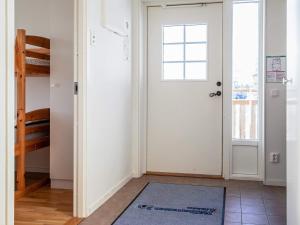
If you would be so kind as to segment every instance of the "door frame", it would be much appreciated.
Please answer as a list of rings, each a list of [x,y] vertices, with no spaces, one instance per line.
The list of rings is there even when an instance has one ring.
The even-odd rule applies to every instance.
[[[0,225],[13,225],[14,221],[13,217],[14,211],[14,141],[14,125],[15,121],[14,117],[15,113],[14,108],[14,46],[15,39],[14,32],[14,7],[14,1],[8,0],[0,0],[0,78],[0,154]]]
[[[14,54],[15,32],[15,25],[14,21],[15,13],[15,6],[14,1],[8,0],[0,0],[0,45],[1,49],[0,54],[0,125],[1,129],[0,142],[0,146],[6,146],[0,149],[1,156],[0,159],[0,225],[14,225],[14,163],[15,159],[14,154],[14,117],[15,113],[14,104]],[[86,129],[85,125],[86,117],[86,87],[87,41],[86,35],[87,25],[87,0],[74,0],[74,82],[78,82],[79,86],[78,96],[74,96],[74,163],[73,172],[74,176],[73,187],[73,213],[74,217],[87,217],[86,196]]]
[[[78,89],[77,95],[74,95],[74,146],[73,161],[74,159],[73,168],[73,217],[84,218],[88,216],[87,199],[87,179],[86,181],[87,173],[87,167],[86,163],[87,159],[86,154],[86,149],[87,145],[86,140],[87,133],[86,122],[86,103],[87,99],[86,88],[87,60],[87,26],[87,0],[74,0],[74,71],[74,85],[76,81],[78,85]]]
[[[258,153],[257,160],[258,166],[257,171],[258,169],[258,174],[253,175],[239,174],[233,174],[233,165],[231,162],[229,170],[230,172],[229,178],[232,179],[242,180],[261,181],[266,184],[265,168],[266,164],[265,162],[266,158],[265,153],[265,56],[266,58],[265,51],[265,34],[266,12],[266,0],[259,0],[259,50],[258,48],[259,54],[259,65],[258,67],[259,75],[258,95],[259,99],[258,108],[259,106],[258,115],[258,122],[259,120],[258,129],[258,140],[238,140],[232,141],[232,148],[235,146],[253,146],[257,148]],[[230,159],[233,159],[232,150],[230,148]],[[233,1],[240,1],[238,0],[231,0],[233,5]]]
[[[147,130],[148,96],[147,82],[148,70],[147,66],[148,62],[147,40],[148,14],[148,6],[161,6],[169,3],[177,5],[189,5],[207,3],[219,3],[223,1],[205,0],[184,0],[170,1],[154,0],[150,1],[141,0],[137,1],[133,1],[133,43],[137,44],[132,48],[133,54],[133,137],[132,143],[133,151],[133,173],[136,178],[146,173],[147,151]],[[232,127],[231,123],[232,117],[232,111],[231,107],[232,103],[232,78],[231,80],[232,65],[232,0],[224,0],[223,3],[223,125],[223,145],[223,156],[222,177],[225,179],[229,179],[230,175],[230,170],[232,146]]]

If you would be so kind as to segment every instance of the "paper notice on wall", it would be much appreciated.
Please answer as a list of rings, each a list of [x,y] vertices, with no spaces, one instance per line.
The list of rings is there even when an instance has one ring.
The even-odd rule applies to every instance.
[[[284,56],[267,56],[266,67],[266,82],[272,83],[273,82],[278,83],[283,81],[283,78],[286,78],[286,57]]]

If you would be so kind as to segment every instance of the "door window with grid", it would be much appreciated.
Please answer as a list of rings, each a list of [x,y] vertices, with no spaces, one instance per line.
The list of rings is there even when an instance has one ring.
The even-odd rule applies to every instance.
[[[163,54],[162,58],[163,80],[207,80],[207,24],[201,24],[197,25],[167,25],[163,26]]]

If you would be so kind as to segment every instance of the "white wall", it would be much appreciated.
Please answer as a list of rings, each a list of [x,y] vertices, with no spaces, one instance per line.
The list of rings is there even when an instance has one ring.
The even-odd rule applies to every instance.
[[[96,43],[92,46],[88,42],[88,63],[87,86],[87,185],[87,211],[88,215],[101,205],[105,200],[130,179],[132,175],[131,130],[131,89],[132,85],[131,74],[131,64],[130,60],[125,60],[124,53],[124,38],[106,30],[101,25],[101,1],[96,0],[92,0],[88,2],[87,10],[88,20],[88,30],[92,31],[96,37]],[[131,7],[130,0],[121,0],[126,2],[124,10],[126,17],[122,23],[125,27],[125,19],[129,22],[131,28],[130,15],[130,11]],[[114,13],[113,10],[108,13]]]
[[[50,96],[51,121],[50,126],[51,131],[50,150],[50,169],[51,187],[56,188],[66,188],[71,189],[73,186],[72,182],[73,178],[73,100],[74,63],[73,65],[74,57],[73,51],[74,47],[74,0],[50,0],[50,33],[51,43],[51,72],[50,81],[51,85]]]
[[[265,163],[266,171],[266,184],[275,185],[285,185],[286,181],[286,106],[286,89],[284,85],[280,83],[266,83],[265,96],[266,105],[265,106],[265,141],[266,147],[265,151],[266,155],[266,165]],[[266,0],[266,56],[271,56],[286,55],[286,0]],[[276,152],[280,153],[280,163],[276,164],[269,162],[269,154],[272,152]],[[279,90],[280,94],[276,97],[271,96],[271,90]]]
[[[26,29],[26,32],[31,35],[38,35],[46,37],[49,37],[50,33],[50,9],[49,11],[50,4],[50,0],[15,0],[15,23],[16,29]],[[32,77],[28,77],[26,80],[26,111],[28,112],[36,109],[45,108],[49,108],[50,102],[50,81],[49,77],[40,77],[36,78]],[[36,152],[33,152],[27,155],[26,160],[26,170],[32,172],[49,172],[50,165],[49,156],[49,146]]]

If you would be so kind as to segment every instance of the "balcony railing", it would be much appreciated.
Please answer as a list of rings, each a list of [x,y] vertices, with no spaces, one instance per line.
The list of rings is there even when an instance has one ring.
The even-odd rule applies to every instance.
[[[258,112],[258,101],[245,97],[245,99],[233,99],[232,107],[233,115],[233,125],[232,123],[233,129],[233,139],[249,139],[254,140],[258,138],[257,120],[259,119],[257,118]],[[250,91],[253,95],[256,91]]]

